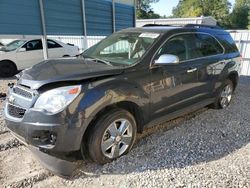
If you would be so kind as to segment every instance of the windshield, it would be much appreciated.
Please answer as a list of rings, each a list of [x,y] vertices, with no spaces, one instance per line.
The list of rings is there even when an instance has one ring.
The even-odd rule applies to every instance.
[[[27,41],[24,40],[15,40],[11,42],[2,48],[0,49],[3,51],[7,51],[5,52],[9,51],[13,51],[20,47],[21,46]]]
[[[131,32],[127,33],[117,33],[113,34],[85,51],[82,54],[83,57],[88,58],[98,59],[103,61],[108,62],[113,65],[119,66],[119,65],[123,66],[127,66],[135,64],[137,61],[139,59],[144,55],[147,50],[159,36],[159,34],[155,33],[144,33],[136,32],[134,33]]]

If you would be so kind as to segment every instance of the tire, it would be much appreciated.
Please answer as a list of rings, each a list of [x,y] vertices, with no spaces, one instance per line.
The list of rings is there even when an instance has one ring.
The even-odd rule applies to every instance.
[[[13,62],[5,60],[3,61],[1,61],[0,64],[0,77],[10,77],[14,76],[17,72],[17,70],[16,66]]]
[[[227,108],[230,104],[231,103],[234,91],[234,85],[232,81],[227,79],[224,83],[220,90],[219,91],[216,97],[215,101],[212,105],[211,107],[215,109],[223,109]]]
[[[103,164],[108,163],[118,158],[123,155],[127,154],[133,146],[136,138],[136,122],[133,116],[127,111],[122,109],[118,108],[111,110],[107,113],[99,118],[93,128],[87,140],[87,148],[89,157],[95,162],[99,164]]]

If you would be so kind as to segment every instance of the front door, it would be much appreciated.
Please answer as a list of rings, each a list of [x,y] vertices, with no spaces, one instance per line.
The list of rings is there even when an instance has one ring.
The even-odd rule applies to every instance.
[[[26,49],[26,51],[18,51],[17,54],[17,58],[18,64],[22,65],[23,68],[28,68],[44,60],[43,54],[42,43],[40,39],[36,40],[33,40],[29,41],[21,47]]]
[[[182,34],[174,36],[164,43],[162,47],[158,51],[155,56],[153,62],[158,59],[162,55],[169,54],[177,56],[179,59],[179,63],[175,64],[169,64],[157,66],[152,65],[151,72],[151,113],[153,119],[158,118],[178,110],[182,109],[191,105],[201,100],[200,95],[201,95],[200,84],[198,78],[199,67],[197,65],[189,56],[190,39],[189,35]]]

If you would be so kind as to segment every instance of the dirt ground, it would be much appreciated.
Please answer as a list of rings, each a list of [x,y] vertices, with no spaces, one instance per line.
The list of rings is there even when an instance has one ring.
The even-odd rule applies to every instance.
[[[6,128],[3,118],[3,112],[4,100],[0,100],[0,187],[111,187],[246,187],[250,187],[250,83],[240,83],[233,101],[229,108],[222,110],[214,110],[206,108],[200,110],[196,112],[152,128],[146,130],[143,134],[139,135],[136,144],[130,153],[111,163],[102,166],[89,162],[82,162],[80,167],[75,176],[69,179],[65,179],[57,176],[44,169],[28,149],[21,143],[16,140]],[[7,87],[7,83],[14,80],[0,80],[0,92],[6,92]]]

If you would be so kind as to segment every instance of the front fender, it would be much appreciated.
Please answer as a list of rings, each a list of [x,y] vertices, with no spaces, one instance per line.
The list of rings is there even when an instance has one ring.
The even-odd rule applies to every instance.
[[[98,81],[94,83],[90,83],[84,95],[79,104],[79,110],[82,114],[84,119],[88,119],[95,116],[100,111],[108,106],[116,104],[123,101],[130,102],[134,103],[142,109],[143,114],[147,114],[149,109],[149,103],[150,93],[139,85],[139,84],[125,80],[117,80],[114,78],[109,78],[109,79]]]

